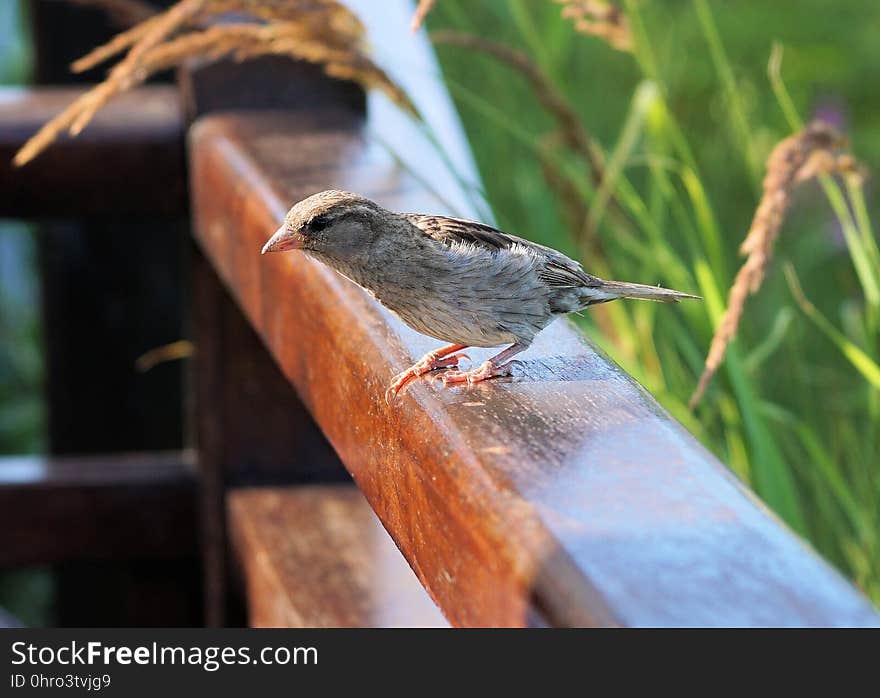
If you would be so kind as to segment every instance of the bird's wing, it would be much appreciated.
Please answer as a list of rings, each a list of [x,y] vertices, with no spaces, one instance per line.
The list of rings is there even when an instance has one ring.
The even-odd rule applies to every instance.
[[[424,234],[429,237],[450,246],[456,243],[467,243],[493,251],[506,249],[517,243],[522,244],[531,244],[526,241],[511,235],[502,232],[488,225],[464,219],[435,215],[411,214],[403,214],[404,217]]]
[[[556,250],[501,231],[491,226],[476,221],[437,215],[411,214],[401,214],[425,235],[449,246],[458,243],[470,244],[494,252],[511,248],[515,245],[530,249],[541,262],[538,272],[540,278],[548,285],[561,288],[567,288],[597,285],[598,280],[585,272],[578,263]]]

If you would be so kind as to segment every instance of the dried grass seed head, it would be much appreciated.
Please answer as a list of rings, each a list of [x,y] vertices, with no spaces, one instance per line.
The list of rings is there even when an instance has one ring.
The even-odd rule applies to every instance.
[[[862,169],[851,155],[838,153],[839,149],[846,145],[846,140],[840,132],[827,122],[817,120],[811,123],[798,133],[788,137],[775,146],[767,160],[767,172],[763,182],[763,192],[748,233],[739,251],[748,257],[737,274],[729,292],[727,307],[713,337],[703,371],[690,401],[691,409],[699,402],[720,366],[727,348],[735,336],[744,311],[746,299],[760,289],[772,256],[774,243],[780,232],[797,186],[805,181],[823,175],[861,173]]]
[[[74,71],[87,70],[123,51],[128,53],[110,70],[107,79],[76,100],[32,137],[15,156],[14,163],[19,167],[30,161],[66,130],[75,136],[84,129],[97,111],[116,95],[142,83],[153,74],[176,65],[189,58],[219,59],[227,55],[239,61],[266,54],[283,55],[319,65],[332,77],[358,81],[366,87],[383,91],[399,107],[418,117],[418,112],[406,93],[363,52],[364,24],[338,0],[180,0],[165,11],[147,17],[139,24],[120,34],[73,64]],[[211,24],[216,19],[231,14],[253,17],[254,23]]]

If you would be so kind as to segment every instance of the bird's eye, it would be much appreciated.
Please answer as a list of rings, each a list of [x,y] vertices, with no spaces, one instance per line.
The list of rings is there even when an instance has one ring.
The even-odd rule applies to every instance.
[[[309,229],[313,232],[319,232],[325,229],[331,222],[330,216],[324,215],[318,215],[313,218],[309,223]]]

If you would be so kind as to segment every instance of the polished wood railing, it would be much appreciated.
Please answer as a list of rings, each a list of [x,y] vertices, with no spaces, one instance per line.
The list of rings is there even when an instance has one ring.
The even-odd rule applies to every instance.
[[[259,256],[259,249],[292,203],[324,187],[355,190],[395,210],[478,214],[456,184],[461,177],[476,179],[461,143],[450,102],[428,66],[405,82],[458,167],[457,179],[418,131],[406,126],[380,101],[372,101],[366,118],[350,110],[305,104],[282,112],[231,112],[202,116],[189,133],[194,232],[205,255],[427,589],[451,622],[458,625],[806,625],[874,623],[876,618],[867,602],[767,511],[741,483],[685,431],[639,386],[564,321],[551,326],[523,357],[524,366],[515,378],[464,389],[444,389],[421,380],[396,404],[388,407],[381,397],[391,377],[437,343],[408,329],[351,283],[317,263],[297,254]],[[403,28],[388,24],[371,26],[377,46],[395,45],[408,65],[430,66],[430,50],[416,39],[393,43],[390,34]]]
[[[100,122],[87,139],[58,145],[58,168],[110,141],[116,162],[143,156],[144,143],[167,156],[169,193],[161,182],[102,198],[93,192],[109,174],[81,173],[77,183],[86,209],[133,211],[163,200],[170,216],[188,208],[174,192],[187,177],[195,247],[190,253],[190,337],[195,343],[190,396],[198,475],[181,518],[199,511],[207,623],[216,625],[248,621],[254,625],[442,625],[423,588],[451,624],[459,626],[877,625],[880,620],[866,599],[780,522],[637,383],[563,320],[542,332],[514,377],[467,388],[444,389],[426,380],[416,382],[391,406],[382,397],[391,377],[437,343],[408,329],[358,288],[322,265],[295,253],[261,257],[260,249],[292,203],[325,187],[358,191],[393,209],[480,216],[461,181],[478,181],[459,126],[426,42],[406,35],[408,3],[392,3],[378,20],[366,13],[375,46],[393,47],[394,63],[445,153],[441,155],[419,127],[377,97],[364,106],[352,87],[331,82],[312,69],[267,59],[243,66],[192,66],[181,72],[180,104],[168,92],[146,87],[126,99],[165,99],[171,107],[160,127]],[[69,213],[77,208],[57,193],[71,177],[37,161],[31,174],[0,168],[0,181],[17,194],[6,215],[33,215],[41,206]],[[0,108],[0,143],[7,151],[25,136],[37,105],[55,98],[51,92],[20,93],[19,109]],[[187,157],[172,164],[187,135]],[[186,483],[175,480],[175,492],[186,498]],[[143,552],[162,564],[154,547]],[[81,521],[88,509],[69,514]]]
[[[869,606],[758,502],[735,477],[675,422],[645,391],[565,322],[558,322],[539,336],[516,377],[466,389],[445,389],[424,381],[416,383],[397,404],[386,405],[382,396],[390,378],[434,344],[409,330],[351,283],[299,254],[259,256],[260,247],[282,218],[288,203],[330,186],[357,190],[389,207],[407,210],[442,209],[415,180],[372,144],[361,120],[340,112],[304,112],[205,116],[191,132],[191,159],[195,226],[200,246],[417,574],[449,619],[458,625],[675,625],[857,624],[873,619]]]

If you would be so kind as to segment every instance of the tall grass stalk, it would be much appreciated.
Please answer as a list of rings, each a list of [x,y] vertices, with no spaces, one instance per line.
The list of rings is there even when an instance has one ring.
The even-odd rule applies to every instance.
[[[781,47],[772,50],[768,76],[741,63],[748,53],[728,38],[723,6],[704,0],[675,7],[641,0],[621,0],[632,35],[632,55],[611,49],[595,39],[568,31],[555,3],[495,2],[482,13],[476,4],[445,0],[428,19],[432,29],[447,24],[525,50],[581,117],[607,153],[602,181],[592,183],[586,163],[563,148],[540,148],[550,119],[524,82],[487,57],[438,49],[448,84],[460,107],[499,223],[515,232],[575,253],[587,227],[597,235],[599,244],[582,261],[588,270],[615,278],[667,285],[703,295],[706,302],[659,314],[651,304],[609,304],[600,323],[589,312],[582,321],[585,331],[646,387],[792,526],[880,602],[880,254],[863,185],[856,176],[821,178],[816,188],[826,198],[798,197],[776,243],[777,265],[771,266],[760,294],[750,299],[738,333],[707,396],[694,413],[687,408],[708,344],[726,308],[726,294],[738,265],[737,251],[755,207],[765,159],[773,143],[802,128],[805,84],[793,98],[781,77]],[[542,158],[550,158],[554,172],[570,179],[564,188],[582,196],[587,220],[567,226],[559,186],[545,180]],[[687,92],[688,72],[704,65],[714,77],[713,91],[723,108],[715,121],[707,109],[681,109],[711,101],[704,92]],[[684,26],[700,41],[680,46],[674,26]],[[612,199],[626,221],[609,215]],[[778,12],[755,1],[751,11]]]

